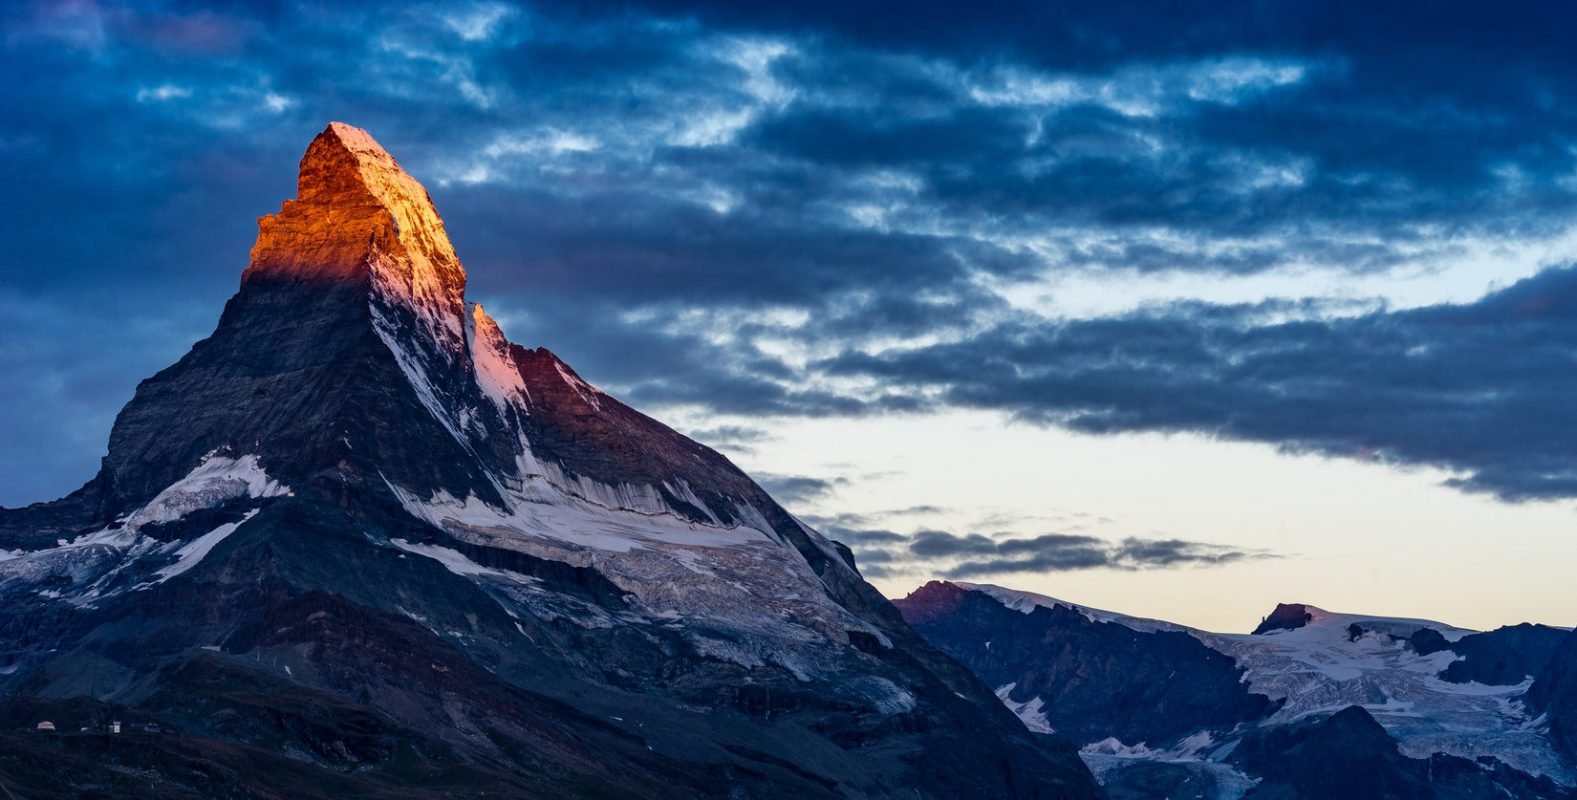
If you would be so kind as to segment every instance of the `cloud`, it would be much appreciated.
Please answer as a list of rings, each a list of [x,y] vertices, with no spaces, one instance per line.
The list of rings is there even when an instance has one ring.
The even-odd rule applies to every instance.
[[[908,550],[915,555],[925,558],[933,558],[966,555],[981,555],[995,553],[998,548],[997,542],[990,538],[979,534],[957,535],[943,531],[928,530],[916,532],[908,544]]]
[[[843,340],[827,340],[825,320],[781,327],[774,334],[812,355],[794,364],[756,349],[749,334],[722,343],[668,338],[666,352],[681,353],[683,384],[666,383],[634,371],[610,370],[639,403],[688,403],[721,413],[796,415],[865,415],[962,407],[1001,411],[1023,422],[1104,435],[1139,432],[1187,433],[1268,444],[1287,451],[1449,471],[1451,486],[1512,501],[1577,497],[1577,381],[1571,354],[1577,351],[1577,267],[1555,267],[1469,303],[1396,310],[1309,301],[1270,301],[1248,304],[1166,303],[1107,317],[1053,320],[1009,311],[958,324],[945,340],[871,342],[875,331],[905,329],[885,322],[863,332],[851,323]]]
[[[89,370],[102,356],[109,390],[85,395],[71,415],[0,414],[0,436],[57,444],[25,478],[0,482],[0,503],[33,501],[74,488],[92,473],[115,409],[136,384],[203,333],[186,323],[145,339],[108,335],[97,325],[187,319],[192,308],[217,309],[234,289],[259,217],[293,193],[295,165],[306,142],[332,118],[369,127],[432,192],[471,275],[471,291],[498,312],[512,338],[561,351],[583,373],[651,411],[680,407],[750,416],[916,413],[962,405],[1093,432],[1195,431],[1303,450],[1457,469],[1459,486],[1516,500],[1577,493],[1568,413],[1553,399],[1566,390],[1568,329],[1480,304],[1490,323],[1448,308],[1269,324],[1266,309],[1175,305],[1101,320],[1026,317],[1012,288],[1065,277],[1416,273],[1447,260],[1548,243],[1577,220],[1577,54],[1562,37],[1577,11],[1550,5],[1513,14],[1457,6],[1336,3],[1318,9],[1190,4],[1142,11],[995,1],[982,8],[919,7],[900,17],[862,4],[810,2],[771,6],[650,0],[606,6],[481,2],[443,8],[403,4],[183,7],[134,3],[11,4],[0,10],[0,100],[28,111],[0,128],[0,171],[28,190],[0,205],[0,293],[26,307],[70,309],[7,333]],[[41,378],[13,396],[37,399],[53,392]]]
[[[691,438],[720,450],[737,453],[750,454],[755,452],[758,445],[776,438],[767,431],[757,428],[740,425],[720,425],[713,427],[689,430],[688,434]]]
[[[870,577],[890,577],[900,575],[938,575],[956,580],[1015,574],[1062,572],[1103,568],[1129,571],[1221,565],[1280,557],[1270,552],[1175,539],[1124,538],[1116,542],[1092,536],[1055,533],[1026,536],[1003,533],[988,535],[923,529],[907,536],[884,530],[868,531],[824,527],[823,532],[851,546],[863,573]]]
[[[1554,268],[1470,303],[1371,313],[1347,318],[1301,318],[1277,322],[1266,306],[1168,305],[1117,317],[1050,323],[1021,319],[957,341],[875,354],[846,353],[821,363],[819,369],[927,393],[946,405],[1002,410],[1028,422],[1059,425],[1095,434],[1134,432],[1195,432],[1225,438],[1270,443],[1286,450],[1451,470],[1460,474],[1451,485],[1511,500],[1577,497],[1577,403],[1577,373],[1571,368],[1577,347],[1577,268]]]
[[[758,472],[752,476],[776,501],[790,506],[808,503],[822,499],[833,493],[840,487],[850,483],[846,478],[825,478],[797,475],[786,475]]]

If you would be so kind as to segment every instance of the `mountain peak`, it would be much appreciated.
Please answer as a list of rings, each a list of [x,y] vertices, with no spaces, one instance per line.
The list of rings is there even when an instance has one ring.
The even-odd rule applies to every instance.
[[[383,289],[458,311],[463,297],[466,277],[426,188],[403,170],[392,156],[365,130],[340,122],[332,122],[315,138],[300,161],[297,198],[285,202],[279,213],[259,219],[259,236],[242,282],[262,277],[341,282],[372,276]]]
[[[306,202],[335,202],[347,199],[347,193],[363,190],[374,195],[374,200],[390,208],[409,204],[413,198],[399,196],[395,185],[403,178],[415,184],[393,158],[366,130],[340,122],[331,122],[312,142],[301,160],[298,178],[298,200]],[[417,193],[425,200],[425,191],[417,184]]]

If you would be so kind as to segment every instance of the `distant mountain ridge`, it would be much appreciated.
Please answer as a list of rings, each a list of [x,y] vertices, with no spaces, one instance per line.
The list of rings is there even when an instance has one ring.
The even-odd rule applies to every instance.
[[[1068,744],[1028,733],[973,675],[913,633],[892,605],[861,579],[846,551],[799,522],[725,458],[594,388],[549,351],[515,346],[466,294],[466,277],[429,196],[364,130],[334,122],[312,142],[301,162],[296,198],[261,220],[251,262],[212,335],[142,385],[116,420],[100,473],[59,501],[0,511],[0,783],[18,795],[137,795],[153,784],[168,797],[939,797],[1095,798],[1100,790]],[[57,736],[30,730],[41,719],[56,725]],[[110,735],[109,719],[137,726]]]
[[[1351,763],[1383,764],[1411,788],[1354,797],[1469,796],[1491,785],[1504,796],[1545,798],[1577,796],[1577,756],[1567,732],[1577,728],[1577,632],[1530,624],[1477,633],[1431,621],[1333,613],[1305,604],[1281,604],[1250,634],[1215,634],[1175,624],[1086,608],[1055,598],[988,585],[932,581],[895,603],[916,631],[975,671],[1032,730],[1053,731],[1071,737],[1114,796],[1291,797],[1320,797],[1314,773],[1283,769],[1274,753],[1302,747],[1302,734],[1326,719],[1356,711],[1368,722],[1342,721],[1319,736]],[[1491,776],[1488,784],[1462,771],[1464,764]],[[1421,786],[1433,794],[1408,794]]]

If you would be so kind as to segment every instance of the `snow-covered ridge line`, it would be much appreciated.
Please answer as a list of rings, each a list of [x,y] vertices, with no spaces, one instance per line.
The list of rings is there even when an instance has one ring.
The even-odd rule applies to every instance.
[[[950,581],[954,586],[987,595],[1011,610],[1026,614],[1031,613],[1036,607],[1053,608],[1060,606],[1077,612],[1093,622],[1114,622],[1136,630],[1147,631],[1166,630],[1190,632],[1194,630],[1184,626],[1160,620],[1125,615],[1120,613],[1102,610],[1064,600],[1026,591],[1015,590],[991,584],[980,584],[957,581]]]
[[[566,369],[562,363],[555,362],[554,367],[563,381],[574,390],[582,400],[597,410],[601,410],[601,403],[597,396],[603,394],[600,390],[576,376]]]
[[[1052,608],[1058,606],[1078,611],[1091,621],[1119,623],[1137,630],[1176,630],[1216,637],[1250,636],[1250,634],[1212,632],[1166,621],[1103,610],[1065,600],[1027,591],[1011,589],[997,585],[950,581],[955,586],[990,596],[1009,609],[1028,614],[1036,607]],[[1426,627],[1439,631],[1449,642],[1480,631],[1424,619],[1332,612],[1310,605],[1301,605],[1312,616],[1307,626],[1330,626],[1344,628],[1355,623],[1371,631],[1415,630]],[[1258,637],[1273,636],[1289,631],[1271,631]]]
[[[1337,612],[1332,612],[1309,604],[1297,604],[1308,616],[1308,622],[1302,627],[1339,627],[1343,629],[1355,624],[1370,631],[1396,632],[1400,631],[1408,633],[1423,628],[1438,630],[1449,642],[1480,631],[1455,626],[1429,619],[1398,617]],[[1288,632],[1284,630],[1272,630],[1260,635],[1273,636]],[[1216,634],[1224,636],[1236,634]]]

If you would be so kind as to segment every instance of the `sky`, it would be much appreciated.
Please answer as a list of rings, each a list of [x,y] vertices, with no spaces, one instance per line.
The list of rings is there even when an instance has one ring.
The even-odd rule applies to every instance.
[[[18,506],[67,494],[94,473],[115,415],[137,385],[209,333],[237,284],[260,217],[294,194],[295,162],[330,119],[365,127],[431,192],[480,299],[514,342],[553,349],[591,381],[729,455],[803,519],[853,547],[865,576],[893,597],[935,578],[1004,584],[1103,608],[1227,631],[1250,629],[1278,601],[1487,627],[1524,621],[1577,624],[1577,214],[1577,8],[1564,4],[1269,2],[879,4],[849,0],[778,3],[114,3],[64,0],[0,7],[0,331],[0,505]]]

